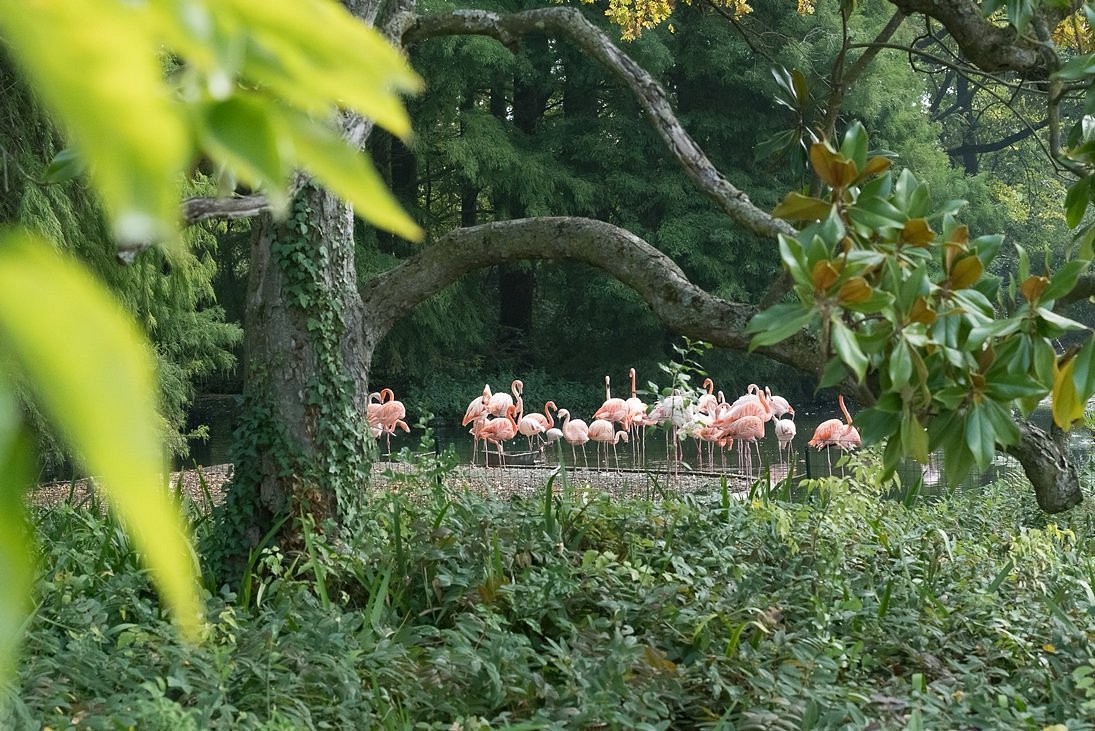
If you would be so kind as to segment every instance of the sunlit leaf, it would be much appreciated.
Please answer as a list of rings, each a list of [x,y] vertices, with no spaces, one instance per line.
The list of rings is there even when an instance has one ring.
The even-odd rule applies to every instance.
[[[20,410],[8,382],[0,376],[0,586],[4,587],[0,599],[0,689],[12,678],[17,650],[30,609],[34,579],[34,552],[24,514],[25,491],[32,483],[32,450],[30,441],[21,427]]]
[[[72,144],[87,163],[92,180],[110,212],[116,237],[123,242],[143,243],[172,235],[176,227],[178,198],[177,184],[189,159],[189,142],[179,106],[172,100],[163,81],[159,46],[144,28],[149,19],[145,3],[103,2],[66,2],[62,0],[41,0],[34,2],[0,3],[0,30],[38,92],[64,124]]]
[[[818,177],[829,186],[835,188],[845,187],[856,179],[858,171],[853,161],[842,158],[840,154],[831,150],[825,142],[819,142],[811,145],[809,154],[812,166]]]
[[[316,106],[318,100],[335,99],[343,106],[357,110],[394,134],[406,138],[411,133],[409,118],[396,92],[417,92],[423,84],[401,54],[374,29],[352,16],[341,4],[324,0],[230,0],[220,12],[232,8],[256,45],[268,53],[249,54],[245,72],[252,72],[256,81],[270,84],[279,95],[306,110],[321,111]],[[270,58],[273,53],[277,63],[262,63]]]
[[[397,234],[408,240],[417,241],[422,238],[422,230],[401,207],[367,156],[348,147],[341,137],[328,126],[300,115],[286,113],[279,118],[286,135],[291,140],[295,161],[305,166],[331,190],[353,205],[357,214],[377,227]]]
[[[970,287],[981,275],[983,271],[983,267],[979,258],[973,254],[960,259],[956,262],[950,273],[950,284],[955,289],[962,289]]]
[[[774,306],[754,316],[748,326],[747,332],[757,333],[750,342],[750,350],[779,342],[795,334],[809,323],[814,316],[812,312],[797,304],[783,303]]]
[[[283,202],[285,186],[290,168],[283,163],[279,142],[279,133],[270,117],[270,109],[260,98],[238,93],[227,100],[208,103],[201,108],[203,147],[228,164],[241,180],[256,188],[265,188],[268,196],[275,199],[275,206]]]
[[[922,218],[916,218],[908,220],[902,229],[901,236],[902,240],[914,246],[925,246],[931,243],[935,236],[935,232],[930,227],[926,219]]]
[[[1088,337],[1082,347],[1073,360],[1073,381],[1080,400],[1086,402],[1095,392],[1095,337]]]
[[[1085,403],[1078,393],[1073,378],[1075,359],[1071,357],[1067,362],[1055,368],[1052,392],[1052,415],[1055,423],[1061,430],[1068,430],[1073,422],[1082,416]]]
[[[98,477],[111,507],[121,518],[182,629],[193,638],[199,633],[199,608],[195,571],[181,515],[162,482],[164,469],[151,356],[134,324],[125,316],[102,286],[75,264],[58,256],[47,244],[29,236],[9,234],[0,238],[0,343],[13,356],[42,409],[93,475]]]

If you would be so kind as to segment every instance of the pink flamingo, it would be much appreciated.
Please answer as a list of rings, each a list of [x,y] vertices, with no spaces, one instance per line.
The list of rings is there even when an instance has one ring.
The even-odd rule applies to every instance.
[[[474,399],[469,403],[460,426],[466,426],[477,418],[481,414],[485,411],[492,394],[489,384],[485,385],[481,396]]]
[[[394,399],[394,392],[389,388],[383,388],[380,393],[384,399],[377,412],[378,420],[386,435],[386,441],[389,454],[390,454],[390,438],[396,427],[396,422],[405,418],[406,414],[406,408],[402,402]]]
[[[479,429],[479,437],[487,442],[497,444],[499,453],[501,466],[505,468],[504,455],[504,442],[513,439],[518,432],[517,423],[515,419],[516,407],[513,403],[507,407],[504,417],[490,420]]]
[[[645,443],[645,417],[648,406],[636,396],[636,369],[632,366],[629,370],[630,388],[630,397],[625,401],[629,412],[625,427],[630,432],[633,455],[637,453],[643,456]]]
[[[838,393],[838,405],[844,416],[845,421],[835,418],[824,421],[816,428],[812,438],[808,441],[808,445],[820,449],[832,446],[837,446],[845,451],[859,447],[861,443],[861,438],[859,432],[852,424],[852,419],[845,405],[842,394]],[[831,460],[827,451],[827,460],[831,473]]]
[[[606,468],[607,466],[607,456],[608,444],[612,445],[617,471],[621,468],[619,466],[618,455],[616,452],[616,445],[621,439],[626,443],[628,440],[628,435],[626,431],[622,430],[616,431],[612,421],[601,419],[596,419],[589,424],[588,430],[587,434],[590,440],[596,441],[604,445]]]
[[[583,459],[588,470],[588,462],[585,450],[585,444],[589,441],[588,428],[586,422],[580,419],[572,419],[569,410],[565,409],[561,409],[556,412],[556,416],[563,419],[561,428],[562,436],[572,447],[572,455],[576,463],[576,456],[575,445],[581,445],[583,449]]]
[[[556,408],[554,401],[548,401],[544,407],[544,415],[537,412],[530,413],[520,418],[518,422],[518,432],[527,437],[529,444],[529,449],[532,450],[532,440],[533,436],[540,436],[542,439],[545,432],[554,425],[554,421],[549,410]]]
[[[714,411],[718,404],[718,400],[714,394],[714,385],[711,378],[706,378],[702,385],[706,392],[699,397],[696,406],[697,411],[704,414],[713,414]]]
[[[497,393],[490,397],[487,406],[488,413],[492,416],[500,417],[504,415],[508,406],[514,405],[516,396],[517,398],[523,389],[523,385],[522,381],[515,379],[511,384],[512,397],[509,393]]]
[[[772,412],[775,418],[778,419],[788,413],[794,416],[795,412],[793,408],[785,398],[779,395],[773,396],[769,387],[767,385],[764,390],[767,397],[770,403]]]
[[[746,415],[724,427],[723,432],[724,439],[729,439],[737,442],[739,469],[745,466],[748,474],[752,475],[751,452],[748,445],[752,443],[757,448],[758,460],[761,460],[758,440],[764,437],[764,422],[760,417],[753,415]]]
[[[618,422],[622,424],[628,420],[631,411],[623,399],[611,397],[610,390],[610,377],[606,375],[605,379],[606,399],[600,408],[594,413],[593,417],[595,420],[600,419],[612,422]]]
[[[790,461],[792,451],[791,442],[797,434],[797,428],[793,420],[794,412],[791,410],[792,419],[786,419],[778,418],[773,421],[773,430],[777,439],[780,459],[782,464],[784,460],[784,450],[786,447],[787,455],[787,461]]]

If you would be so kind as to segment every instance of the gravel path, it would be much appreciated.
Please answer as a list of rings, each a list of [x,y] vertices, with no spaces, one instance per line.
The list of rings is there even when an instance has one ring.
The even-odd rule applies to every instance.
[[[620,472],[579,469],[568,469],[565,478],[570,487],[603,490],[617,497],[661,498],[671,491],[699,493],[719,490],[721,476],[716,474],[681,472],[677,475],[630,470]],[[540,494],[551,475],[556,473],[556,465],[541,465],[527,467],[486,468],[461,465],[446,479],[447,488],[456,491],[467,489],[483,494],[501,497]],[[191,501],[198,505],[206,506],[210,497],[215,505],[223,501],[225,484],[231,479],[233,465],[225,464],[172,473],[170,484],[174,490],[180,485]],[[40,484],[28,494],[29,502],[35,505],[49,505],[71,499],[77,506],[91,503],[91,479],[81,479],[74,482],[56,482]],[[419,476],[414,466],[396,462],[379,462],[373,465],[374,488],[398,489],[401,481],[429,479]],[[750,481],[742,477],[728,476],[728,487],[733,493],[744,494],[748,489]],[[563,488],[563,475],[557,475],[554,486],[555,491]]]

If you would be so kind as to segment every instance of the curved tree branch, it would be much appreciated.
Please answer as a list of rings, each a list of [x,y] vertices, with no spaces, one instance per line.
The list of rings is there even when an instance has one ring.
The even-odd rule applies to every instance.
[[[918,13],[935,19],[945,27],[971,62],[986,72],[1005,71],[1046,74],[1056,69],[1050,67],[1053,61],[1037,38],[1018,35],[1013,27],[996,25],[982,14],[979,4],[973,0],[889,0],[892,4],[906,14]],[[1037,21],[1053,29],[1061,20],[1077,11],[1083,0],[1070,0],[1060,5],[1044,2],[1035,12],[1042,16]]]
[[[673,331],[726,348],[746,350],[750,341],[745,328],[758,307],[724,300],[692,284],[673,260],[627,230],[597,220],[568,217],[543,217],[496,222],[452,231],[410,259],[361,285],[363,303],[372,316],[370,339],[377,342],[410,308],[446,287],[467,272],[495,264],[526,259],[569,259],[598,267],[634,290],[650,307],[656,317]],[[770,348],[759,348],[757,352],[817,376],[822,365],[816,341],[805,333]]]
[[[780,233],[793,236],[796,230],[783,220],[775,218],[753,204],[745,193],[734,186],[711,162],[699,146],[680,124],[665,93],[656,80],[575,9],[563,7],[551,7],[503,15],[479,10],[462,10],[418,17],[402,37],[405,44],[445,35],[483,35],[491,37],[511,48],[526,34],[547,32],[569,41],[602,64],[630,89],[643,112],[691,179],[735,221],[755,233],[773,237]]]

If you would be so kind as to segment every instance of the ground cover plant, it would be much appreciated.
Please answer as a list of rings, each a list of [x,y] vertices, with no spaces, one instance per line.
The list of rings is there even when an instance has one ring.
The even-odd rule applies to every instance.
[[[875,459],[849,464],[847,477],[806,482],[792,497],[760,487],[743,501],[719,491],[659,500],[611,500],[560,475],[534,497],[488,498],[451,484],[442,459],[375,498],[370,525],[349,545],[330,545],[305,523],[306,546],[297,556],[266,546],[243,577],[205,575],[208,638],[200,645],[180,644],[118,522],[85,507],[62,505],[36,514],[42,572],[17,681],[6,690],[2,728],[278,729],[321,728],[1005,728],[1090,728],[1095,708],[1095,659],[1088,642],[1095,629],[1095,513],[1080,508],[1050,523],[1015,479],[911,505],[884,495]],[[199,537],[210,526],[199,509],[191,510]]]

